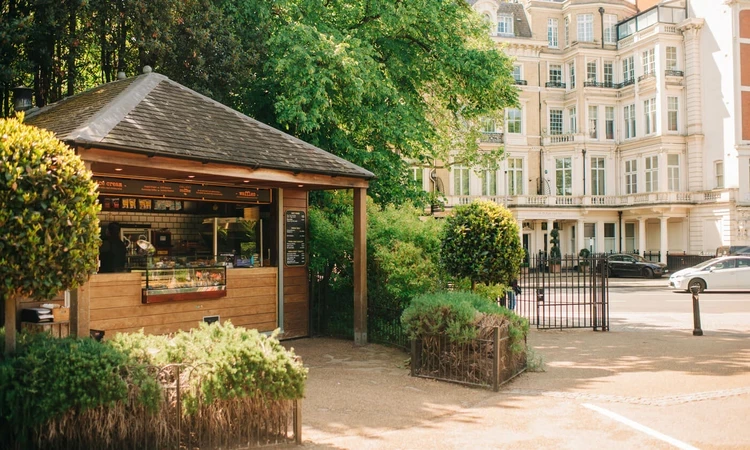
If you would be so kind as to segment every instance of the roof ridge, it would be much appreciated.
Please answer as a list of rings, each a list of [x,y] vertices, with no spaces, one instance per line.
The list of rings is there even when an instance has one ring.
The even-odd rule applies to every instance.
[[[138,76],[135,80],[104,107],[99,110],[86,121],[68,134],[68,139],[76,141],[101,142],[109,133],[117,125],[136,107],[140,104],[161,81],[169,79],[165,76],[154,72]]]

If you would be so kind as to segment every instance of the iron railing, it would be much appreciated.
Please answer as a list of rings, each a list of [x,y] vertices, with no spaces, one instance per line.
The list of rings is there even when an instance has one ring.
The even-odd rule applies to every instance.
[[[683,71],[670,69],[664,71],[666,76],[683,77],[684,75]]]
[[[528,80],[523,80],[517,79],[516,81],[515,79],[515,84],[518,85],[524,85],[524,86],[528,84],[527,81]]]
[[[617,84],[610,82],[585,81],[584,82],[584,87],[608,88],[617,88],[618,86]]]
[[[550,88],[560,88],[565,89],[566,87],[566,83],[562,82],[546,82],[545,85],[545,87]]]
[[[640,82],[650,78],[655,78],[655,73],[653,72],[647,72],[649,73],[644,73],[644,74],[638,77],[638,81]]]
[[[446,335],[434,335],[424,336],[411,342],[411,376],[452,382],[467,385],[488,388],[498,391],[500,386],[524,371],[526,367],[525,342],[523,351],[516,353],[512,351],[507,327],[495,327],[488,338],[475,339],[465,343],[453,343]]]

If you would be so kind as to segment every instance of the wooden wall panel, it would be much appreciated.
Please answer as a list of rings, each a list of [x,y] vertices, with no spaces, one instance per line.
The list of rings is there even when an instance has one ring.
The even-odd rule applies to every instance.
[[[750,38],[750,10],[746,9],[739,12],[739,18],[740,38]]]
[[[136,273],[94,275],[91,280],[91,328],[105,331],[105,338],[119,332],[133,332],[142,329],[149,334],[163,334],[194,328],[202,321],[204,316],[219,315],[222,322],[229,320],[235,325],[257,329],[262,332],[273,331],[277,326],[277,269],[273,267],[247,269],[227,269],[227,296],[219,299],[171,302],[150,304],[141,304],[141,275]]]
[[[305,337],[309,335],[309,301],[308,268],[306,264],[305,266],[284,266],[283,292],[284,298],[283,304],[284,312],[284,331],[283,338]],[[302,190],[284,189],[283,194],[284,217],[287,210],[305,211],[308,218],[307,197],[308,193]],[[281,261],[285,261],[283,255]]]

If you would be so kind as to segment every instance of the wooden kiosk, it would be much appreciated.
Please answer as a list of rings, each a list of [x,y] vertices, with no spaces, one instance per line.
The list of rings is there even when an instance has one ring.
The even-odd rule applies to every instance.
[[[130,245],[152,243],[145,253],[135,254],[125,272],[96,274],[71,295],[70,333],[88,336],[90,329],[103,330],[106,335],[143,329],[148,333],[161,334],[194,327],[202,321],[231,320],[233,324],[266,332],[281,328],[284,339],[309,335],[307,200],[309,190],[354,189],[355,343],[366,344],[366,190],[373,173],[239,113],[148,69],[143,75],[106,84],[27,114],[25,123],[47,129],[76,150],[93,173],[99,187],[102,225],[117,221]],[[252,237],[223,254],[221,246],[231,223],[252,223]]]

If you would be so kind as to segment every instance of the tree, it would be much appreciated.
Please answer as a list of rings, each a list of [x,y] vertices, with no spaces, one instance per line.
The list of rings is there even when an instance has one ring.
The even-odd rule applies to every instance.
[[[475,201],[471,204],[456,207],[453,215],[446,219],[441,250],[441,261],[449,273],[460,278],[470,278],[473,290],[477,283],[491,284],[508,283],[518,275],[524,256],[523,248],[520,241],[518,226],[511,212],[504,207],[490,201]]]
[[[66,289],[74,288],[85,282],[96,269],[99,244],[99,231],[97,192],[96,184],[78,156],[51,133],[34,127],[22,125],[23,115],[18,119],[0,119],[0,229],[4,230],[0,235],[0,295],[5,305],[6,317],[6,352],[12,351],[15,344],[15,298],[21,296],[46,300]]]

